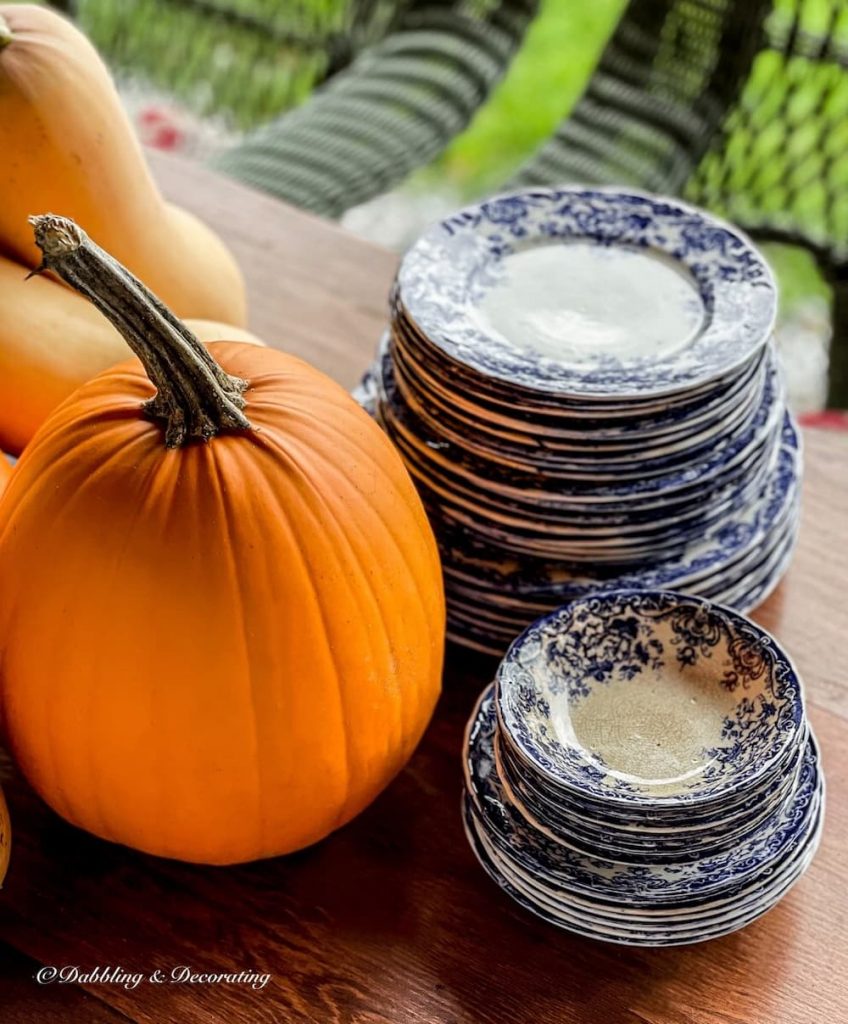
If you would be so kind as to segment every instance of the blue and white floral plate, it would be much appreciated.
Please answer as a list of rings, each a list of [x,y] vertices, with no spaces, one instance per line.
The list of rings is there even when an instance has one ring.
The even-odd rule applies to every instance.
[[[401,305],[390,303],[390,345],[393,357],[416,375],[424,376],[433,394],[451,395],[449,380],[471,402],[485,409],[487,413],[512,415],[530,421],[538,421],[538,427],[576,427],[587,421],[607,420],[610,428],[620,428],[626,420],[638,415],[648,418],[659,417],[668,422],[675,418],[681,421],[724,398],[744,380],[753,375],[762,361],[762,351],[720,377],[674,394],[621,396],[613,394],[603,397],[521,390],[519,386],[469,373],[466,367],[446,359],[409,320]]]
[[[694,862],[664,864],[653,867],[618,863],[605,859],[589,857],[565,847],[533,829],[510,800],[497,773],[493,743],[498,724],[490,687],[470,719],[465,751],[466,787],[491,839],[533,875],[613,904],[619,901],[631,906],[680,905],[725,893],[796,848],[807,836],[815,801],[821,789],[818,751],[812,736],[808,742],[796,790],[779,815],[755,835],[735,849]]]
[[[788,564],[798,527],[786,511],[796,505],[799,465],[793,422],[785,412],[782,381],[771,338],[775,309],[775,283],[762,257],[743,234],[680,201],[614,190],[577,187],[528,191],[470,207],[429,230],[403,258],[389,303],[390,322],[376,363],[359,388],[359,397],[391,438],[414,479],[435,530],[443,561],[450,637],[468,646],[500,654],[529,621],[566,600],[608,586],[687,588],[747,608],[772,590]]]
[[[625,904],[618,900],[607,901],[573,892],[568,884],[527,871],[491,839],[484,820],[477,812],[473,800],[467,797],[466,813],[487,850],[489,858],[526,893],[532,893],[554,903],[557,913],[577,914],[584,925],[590,920],[609,928],[610,923],[686,930],[697,924],[699,929],[737,914],[744,908],[755,906],[776,892],[782,895],[787,883],[797,879],[799,872],[808,866],[820,837],[823,820],[823,785],[821,791],[813,797],[803,829],[803,836],[782,859],[771,862],[764,868],[741,882],[730,885],[724,893],[700,895],[679,903],[658,903],[646,906]]]
[[[776,380],[773,373],[756,415],[748,430],[709,449],[704,455],[666,470],[664,474],[596,473],[567,480],[523,473],[455,453],[451,446],[392,411],[390,402],[380,402],[380,419],[402,453],[428,507],[486,543],[520,554],[569,562],[607,561],[621,564],[665,559],[681,552],[683,545],[699,539],[734,506],[758,493],[781,445],[782,405],[776,401]]]
[[[550,924],[585,938],[622,945],[657,947],[691,944],[721,937],[751,924],[774,907],[800,879],[811,864],[821,837],[821,812],[805,844],[789,859],[789,864],[766,880],[757,879],[743,892],[744,902],[740,902],[739,893],[714,903],[722,904],[713,915],[684,919],[678,925],[674,916],[657,924],[650,918],[637,920],[632,927],[627,927],[631,916],[622,906],[613,907],[611,915],[604,916],[589,912],[584,906],[568,904],[564,909],[561,897],[542,885],[527,883],[499,858],[497,852],[485,839],[485,833],[466,798],[463,809],[466,836],[479,862],[492,880],[521,907]]]
[[[459,408],[458,403],[435,401],[421,392],[420,377],[412,387],[387,351],[372,370],[375,405],[379,388],[382,407],[417,437],[437,436],[441,444],[487,463],[494,463],[501,472],[510,470],[565,481],[587,475],[595,479],[621,478],[636,472],[653,477],[706,454],[708,449],[718,447],[749,427],[760,407],[767,374],[775,366],[771,354],[753,382],[707,416],[687,423],[685,429],[671,433],[653,433],[644,427],[644,419],[631,424],[626,437],[601,438],[594,432],[569,437],[522,434],[488,423],[476,413]]]
[[[638,398],[684,392],[732,373],[755,357],[770,337],[776,313],[776,288],[768,266],[749,240],[734,228],[677,200],[606,189],[572,187],[526,191],[471,206],[431,228],[405,254],[397,275],[396,300],[427,343],[443,357],[480,380],[500,382],[508,389],[609,400],[611,396]]]
[[[504,737],[497,714],[494,685],[484,690],[469,720],[465,738],[463,762],[466,793],[462,807],[467,838],[479,862],[500,888],[519,904],[550,923],[586,937],[610,942],[637,945],[673,945],[707,940],[745,926],[773,907],[807,870],[818,844],[823,822],[824,786],[816,743],[806,723],[793,734],[795,745],[783,770],[757,797],[735,793],[736,814],[722,820],[723,809],[713,800],[710,812],[682,802],[681,808],[701,817],[695,826],[699,836],[709,835],[708,812],[718,832],[725,821],[753,820],[725,849],[689,851],[685,843],[693,828],[685,819],[656,833],[660,842],[637,859],[622,857],[616,844],[624,833],[619,827],[609,831],[610,851],[600,856],[578,849],[528,816],[519,796],[504,784],[498,750]],[[765,804],[766,812],[750,815],[750,801]],[[682,850],[680,858],[657,856],[665,848]],[[602,829],[606,824],[602,813],[593,824]],[[549,795],[549,804],[556,804],[558,789]]]
[[[614,400],[606,406],[594,401],[590,407],[554,397],[543,407],[530,409],[514,398],[510,400],[476,393],[446,367],[438,367],[429,362],[415,360],[402,343],[397,323],[381,339],[375,366],[383,354],[389,353],[399,382],[435,405],[438,409],[470,420],[472,425],[497,435],[505,431],[511,434],[517,423],[526,434],[525,443],[542,442],[554,449],[572,447],[574,442],[589,442],[602,444],[629,443],[634,431],[647,438],[685,434],[690,428],[703,427],[731,408],[735,400],[748,389],[762,372],[768,353],[764,351],[739,373],[696,394],[687,393],[684,401],[661,398],[646,402]]]
[[[499,667],[496,684],[497,708],[505,739],[517,757],[555,786],[609,805],[667,807],[714,804],[769,777],[796,743],[804,724],[800,677],[786,654],[766,631],[733,611],[700,598],[665,591],[612,591],[569,604],[532,625],[512,644]]]
[[[796,508],[800,462],[798,433],[790,417],[776,401],[752,455],[729,467],[728,483],[706,493],[696,483],[671,494],[644,495],[592,504],[563,500],[555,510],[528,502],[528,493],[520,487],[511,498],[502,484],[490,499],[479,481],[469,488],[467,465],[457,462],[452,472],[441,457],[451,444],[431,436],[415,448],[396,438],[430,512],[442,550],[449,605],[451,637],[467,645],[500,654],[525,623],[557,604],[603,586],[666,586],[688,589],[747,610],[766,597],[786,570],[797,533],[798,518],[788,521],[787,510]],[[533,517],[531,535],[523,534],[516,510]],[[774,435],[775,411],[783,417],[781,433]],[[782,557],[771,556],[779,543]],[[553,516],[553,541],[547,522]],[[668,522],[656,519],[660,509]],[[383,386],[378,374],[373,387]]]
[[[502,462],[490,452],[473,453],[456,438],[450,440],[433,421],[426,423],[406,404],[394,384],[390,358],[385,356],[378,379],[378,415],[390,436],[438,480],[455,480],[455,485],[473,496],[499,496],[543,508],[564,508],[597,505],[634,510],[650,501],[668,503],[680,498],[679,492],[718,484],[779,435],[783,415],[781,382],[772,362],[757,401],[749,414],[733,424],[730,434],[716,428],[705,440],[700,435],[695,450],[658,464],[655,457],[643,455],[642,463],[603,460],[595,454],[581,465],[562,461],[546,472],[538,466],[528,468]]]
[[[543,560],[496,561],[491,549],[468,542],[468,533],[457,536],[453,530],[439,529],[446,588],[449,598],[449,632],[452,638],[489,653],[501,654],[527,623],[564,603],[602,589],[644,587],[672,588],[707,597],[746,612],[764,600],[779,582],[787,568],[797,539],[799,523],[799,480],[801,456],[797,431],[789,422],[777,462],[757,499],[732,511],[679,554],[652,566],[601,574],[597,565],[592,576],[578,567],[568,567]]]

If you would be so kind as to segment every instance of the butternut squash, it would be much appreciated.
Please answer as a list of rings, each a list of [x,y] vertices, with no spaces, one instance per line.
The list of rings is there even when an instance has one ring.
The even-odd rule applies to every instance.
[[[48,415],[80,385],[101,371],[126,359],[126,345],[118,333],[88,301],[58,282],[42,276],[25,281],[26,268],[0,256],[0,434],[0,449],[18,455]],[[243,329],[203,320],[188,320],[189,328],[204,342],[224,340],[263,343]]]
[[[189,213],[165,202],[152,178],[139,143],[106,68],[93,46],[69,21],[47,9],[31,5],[2,4],[0,14],[0,251],[33,269],[40,259],[27,218],[47,210],[76,219],[98,243],[106,247],[138,277],[145,280],[178,315],[243,325],[246,318],[244,284],[234,260],[219,238]]]

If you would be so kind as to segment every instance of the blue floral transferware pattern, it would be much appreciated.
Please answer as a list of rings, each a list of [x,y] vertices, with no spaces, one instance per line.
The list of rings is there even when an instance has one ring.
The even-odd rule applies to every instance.
[[[397,278],[397,298],[421,333],[450,360],[481,376],[507,382],[510,387],[551,394],[610,397],[673,394],[712,381],[743,365],[763,347],[772,331],[776,308],[776,288],[767,264],[747,239],[735,229],[679,201],[610,190],[571,187],[516,193],[470,207],[432,228],[405,254]],[[575,242],[658,253],[679,267],[696,287],[704,312],[704,324],[685,347],[660,358],[643,357],[623,360],[600,356],[582,365],[567,364],[540,352],[511,344],[502,334],[484,329],[476,312],[494,286],[502,284],[507,256],[534,246]]]
[[[658,947],[689,944],[723,936],[748,925],[772,908],[804,874],[816,851],[821,834],[821,812],[807,841],[794,855],[787,868],[764,885],[756,884],[741,903],[737,896],[721,901],[724,905],[715,915],[691,916],[680,919],[675,915],[652,921],[648,916],[633,918],[630,908],[616,907],[611,914],[599,913],[597,907],[572,901],[564,902],[560,894],[553,894],[542,885],[529,883],[509,867],[487,840],[470,800],[466,798],[463,805],[464,829],[473,852],[488,875],[503,891],[522,907],[548,923],[587,938],[623,945]]]
[[[492,843],[524,870],[554,886],[614,905],[618,902],[633,906],[698,904],[718,895],[729,896],[761,873],[776,871],[809,836],[815,823],[822,787],[816,743],[810,735],[795,794],[780,813],[732,850],[691,862],[656,865],[623,864],[584,855],[569,849],[530,827],[516,807],[508,799],[496,770],[493,744],[497,725],[493,688],[486,689],[470,720],[465,749],[465,784]]]
[[[576,402],[558,396],[540,409],[526,409],[517,401],[480,393],[458,381],[455,373],[446,376],[421,353],[409,352],[396,323],[381,338],[376,359],[362,379],[363,386],[379,373],[380,361],[388,355],[402,376],[414,379],[415,392],[456,412],[457,407],[485,429],[508,426],[516,417],[531,438],[541,439],[554,447],[567,440],[586,440],[588,431],[594,439],[606,442],[630,442],[635,431],[641,437],[658,439],[663,436],[685,436],[687,431],[715,423],[732,405],[757,387],[766,365],[774,359],[774,347],[770,344],[746,366],[728,380],[695,393],[687,392],[677,400],[662,395],[649,404],[613,399],[613,404]]]
[[[627,444],[614,445],[607,451],[597,444],[586,444],[585,431],[581,442],[552,446],[542,437],[536,443],[518,442],[506,432],[487,432],[485,421],[479,417],[473,422],[468,410],[459,410],[446,401],[434,401],[422,392],[419,377],[414,387],[404,380],[390,354],[386,353],[363,380],[362,388],[373,387],[373,416],[379,405],[381,421],[392,418],[425,443],[433,444],[432,436],[436,434],[443,449],[462,464],[468,456],[494,465],[502,472],[518,467],[539,479],[589,478],[600,481],[623,478],[636,474],[657,476],[689,461],[703,458],[709,449],[722,445],[750,427],[761,405],[767,377],[774,372],[775,363],[770,349],[769,357],[757,378],[741,393],[734,393],[717,411],[688,426],[676,435],[652,435],[641,419],[637,426],[630,421]],[[363,392],[361,402],[368,401]]]
[[[479,635],[479,648],[500,655],[527,622],[568,601],[579,599],[611,585],[638,586],[638,576],[634,572],[624,579],[598,577],[593,584],[582,577],[555,589],[549,586],[534,592],[526,585],[519,592],[511,592],[507,579],[498,586],[496,575],[487,583],[482,583],[486,568],[480,564],[479,598],[467,596],[464,572],[459,576],[449,562],[444,560],[446,585],[452,596],[449,618],[449,631],[453,633],[455,616],[464,616],[465,620],[459,628],[466,642],[469,635]],[[755,535],[743,553],[720,564],[712,574],[694,578],[668,581],[676,587],[744,611],[762,602],[780,581],[788,565],[798,534],[799,519],[797,493],[789,509],[759,537]],[[767,564],[759,566],[762,555],[777,551],[777,562],[772,554],[767,554]]]
[[[556,903],[557,909],[579,913],[584,924],[590,921],[616,922],[658,927],[688,927],[697,922],[702,926],[733,915],[744,906],[766,900],[805,870],[815,852],[821,832],[824,815],[824,785],[815,798],[805,838],[790,849],[787,857],[722,892],[688,897],[680,901],[660,901],[648,903],[634,903],[614,898],[608,901],[601,894],[582,893],[554,879],[529,872],[493,842],[484,820],[466,789],[464,802],[466,818],[500,870],[520,883],[525,892],[543,895]]]
[[[791,662],[769,634],[730,610],[693,597],[671,592],[617,592],[595,595],[565,607],[538,621],[513,643],[499,668],[496,682],[498,714],[509,742],[536,770],[560,786],[585,797],[625,804],[678,805],[721,800],[730,792],[764,777],[792,746],[804,722],[800,680]],[[660,760],[673,766],[671,774],[651,774],[642,765],[652,765],[654,737],[660,735]],[[592,728],[578,729],[575,725],[581,714],[592,717]],[[580,711],[584,702],[592,702],[592,711]],[[639,735],[634,735],[630,721],[639,723]],[[685,729],[690,721],[700,728]],[[614,685],[615,696],[605,692]]]
[[[699,541],[688,545],[680,556],[642,567],[637,571],[598,579],[576,572],[566,573],[556,564],[540,560],[513,565],[493,557],[495,553],[462,532],[453,537],[448,532],[440,530],[442,546],[451,545],[445,553],[446,575],[463,579],[462,565],[468,564],[468,581],[478,586],[487,582],[497,594],[556,599],[562,602],[579,598],[601,588],[630,589],[688,588],[697,581],[713,577],[716,573],[730,571],[751,552],[760,550],[765,540],[773,534],[797,499],[801,468],[800,434],[790,414],[785,413],[780,447],[776,462],[757,499],[734,504],[726,516]]]
[[[719,444],[712,445],[699,457],[691,458],[665,472],[655,474],[619,473],[606,480],[602,472],[579,481],[571,480],[564,484],[557,478],[523,471],[502,469],[471,454],[462,453],[429,432],[394,394],[390,365],[385,365],[378,379],[385,426],[396,423],[405,434],[407,444],[427,447],[441,455],[439,460],[461,470],[463,485],[474,494],[483,493],[486,486],[497,485],[505,497],[553,508],[585,507],[586,502],[594,508],[611,504],[631,513],[638,507],[635,499],[658,495],[664,504],[678,500],[680,491],[716,485],[737,466],[747,467],[750,459],[759,451],[763,457],[770,451],[769,442],[778,439],[783,418],[783,388],[776,364],[772,362],[767,373],[760,401],[749,423]]]
[[[613,827],[600,811],[596,821],[586,824],[562,802],[561,806],[552,808],[550,803],[541,803],[517,783],[506,768],[496,742],[495,746],[497,770],[506,795],[532,828],[544,833],[554,840],[583,854],[620,863],[655,865],[700,860],[732,849],[749,838],[779,814],[796,789],[804,749],[799,747],[798,760],[787,775],[778,777],[776,791],[769,797],[764,794],[751,811],[726,821],[717,814],[712,827],[693,832],[682,826],[662,832]]]
[[[509,853],[495,843],[472,799],[467,793],[469,811],[475,822],[476,827],[492,858],[502,870],[526,891],[540,894],[557,905],[558,910],[576,911],[597,921],[626,920],[627,924],[652,925],[662,927],[690,927],[696,923],[701,926],[732,916],[747,905],[762,901],[767,894],[781,888],[808,859],[815,846],[823,819],[824,803],[824,784],[810,802],[810,811],[803,838],[789,849],[786,856],[725,890],[700,895],[685,902],[659,902],[648,905],[614,900],[608,901],[576,891],[556,879],[527,871]]]
[[[716,841],[736,829],[775,809],[794,787],[807,739],[806,726],[799,735],[797,748],[790,750],[785,760],[779,763],[763,784],[743,790],[742,795],[722,802],[718,808],[708,804],[701,808],[686,805],[677,816],[669,814],[668,808],[631,809],[610,807],[607,803],[586,801],[560,789],[545,790],[542,782],[535,779],[529,769],[521,764],[504,743],[502,734],[496,740],[496,758],[499,775],[520,798],[523,803],[553,828],[581,832],[608,844],[622,844],[636,848],[674,848],[688,844],[695,846]]]

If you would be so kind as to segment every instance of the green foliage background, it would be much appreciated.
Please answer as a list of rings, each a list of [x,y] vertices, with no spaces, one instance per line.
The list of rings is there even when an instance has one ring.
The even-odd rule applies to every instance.
[[[326,59],[321,46],[311,45],[310,41],[347,37],[348,0],[226,0],[247,16],[276,27],[276,31],[233,26],[197,7],[161,0],[76,0],[80,24],[116,67],[130,67],[136,75],[181,99],[203,116],[217,117],[231,129],[246,129],[307,98],[314,82],[324,76]],[[466,200],[499,188],[551,133],[574,105],[625,5],[627,0],[541,0],[540,10],[506,76],[472,122],[435,164],[414,174],[406,187],[409,192],[447,187]],[[784,308],[794,305],[800,297],[824,291],[813,262],[805,251],[770,245],[767,252],[781,279]],[[820,21],[829,6],[821,0],[805,0],[805,28],[821,31]],[[776,0],[776,18],[793,0]],[[359,30],[379,34],[379,15],[373,24]],[[301,45],[280,42],[296,35]],[[780,181],[775,183],[775,202],[779,202]],[[811,82],[811,100],[817,94]]]

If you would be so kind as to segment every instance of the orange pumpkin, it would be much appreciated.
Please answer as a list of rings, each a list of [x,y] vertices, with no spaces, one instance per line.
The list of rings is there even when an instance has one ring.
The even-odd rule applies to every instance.
[[[116,323],[138,356],[88,381],[48,419],[26,450],[0,503],[0,694],[9,745],[22,771],[41,796],[66,819],[101,836],[158,855],[223,865],[283,853],[311,844],[362,811],[403,765],[422,736],[440,690],[445,607],[436,545],[416,491],[390,442],[341,387],[300,360],[274,350],[232,342],[204,347],[158,302],[71,223],[59,217],[35,220],[46,265],[86,294]]]
[[[0,15],[0,251],[32,268],[40,258],[27,225],[28,214],[49,209],[84,223],[92,237],[148,283],[180,316],[217,320],[242,326],[246,319],[244,285],[236,263],[219,238],[191,214],[164,201],[146,165],[144,155],[106,67],[86,37],[69,21],[44,7],[27,4],[1,4]]]
[[[7,873],[11,850],[11,825],[7,806],[2,791],[0,791],[0,884],[1,886]]]

